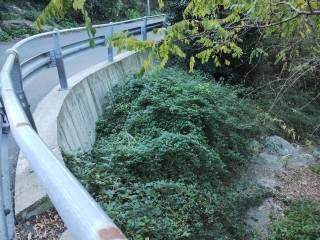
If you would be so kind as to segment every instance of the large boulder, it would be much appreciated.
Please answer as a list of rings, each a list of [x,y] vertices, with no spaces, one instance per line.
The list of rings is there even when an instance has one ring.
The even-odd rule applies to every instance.
[[[315,158],[310,154],[306,153],[302,153],[294,156],[287,162],[287,166],[290,167],[298,167],[307,166],[312,164],[315,163]]]
[[[312,155],[317,159],[315,160],[320,160],[320,148],[317,148],[313,150]]]
[[[4,4],[0,4],[0,11],[5,12],[15,13],[18,14],[22,13],[22,9],[13,4],[8,4],[2,3]]]
[[[15,5],[8,5],[7,8],[9,11],[14,13],[21,14],[23,12],[22,9]]]
[[[268,153],[273,154],[275,154],[280,156],[291,155],[289,154],[294,155],[298,153],[298,148],[293,145],[289,143],[289,142],[282,138],[274,135],[275,136],[270,136],[266,138],[264,143],[265,149]]]

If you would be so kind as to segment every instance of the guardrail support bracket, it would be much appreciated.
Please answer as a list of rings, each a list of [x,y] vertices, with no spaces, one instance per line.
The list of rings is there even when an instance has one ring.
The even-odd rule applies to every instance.
[[[37,131],[35,123],[30,109],[30,105],[29,104],[23,88],[22,75],[21,71],[21,67],[18,53],[16,51],[12,50],[9,49],[8,52],[12,52],[15,54],[15,58],[11,74],[12,81],[15,92],[20,102],[29,121],[34,130]]]
[[[141,27],[141,30],[142,38],[144,41],[147,40],[147,19],[148,19],[146,15],[143,19],[143,23]]]

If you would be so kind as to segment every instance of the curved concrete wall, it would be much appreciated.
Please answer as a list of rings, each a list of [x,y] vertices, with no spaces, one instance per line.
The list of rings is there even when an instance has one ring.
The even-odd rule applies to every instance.
[[[91,150],[96,138],[95,129],[97,120],[102,116],[105,104],[112,100],[112,88],[117,84],[123,84],[126,80],[129,74],[137,73],[140,69],[146,56],[140,53],[127,53],[118,57],[114,63],[99,65],[89,70],[77,75],[78,79],[69,91],[64,100],[57,118],[57,138],[58,144],[63,151],[74,154]]]

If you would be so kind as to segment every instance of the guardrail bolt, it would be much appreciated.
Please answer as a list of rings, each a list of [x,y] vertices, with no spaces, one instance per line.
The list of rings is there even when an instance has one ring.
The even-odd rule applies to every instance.
[[[62,52],[60,42],[60,33],[58,29],[54,29],[55,33],[53,35],[54,53],[55,61],[59,77],[60,87],[61,90],[67,90],[68,88],[68,86],[66,74],[64,65]]]
[[[55,55],[54,50],[52,50],[49,52],[50,62],[48,65],[48,67],[56,67]]]

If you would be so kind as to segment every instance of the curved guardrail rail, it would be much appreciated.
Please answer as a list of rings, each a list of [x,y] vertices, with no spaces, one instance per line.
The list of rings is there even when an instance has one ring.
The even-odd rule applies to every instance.
[[[37,133],[28,102],[23,89],[23,80],[43,67],[57,67],[61,89],[67,89],[68,85],[62,58],[89,49],[89,38],[81,39],[62,45],[58,35],[86,31],[84,27],[60,31],[56,30],[32,36],[21,41],[8,50],[8,55],[0,75],[1,79],[0,124],[2,129],[0,133],[1,141],[1,157],[0,168],[1,172],[0,183],[0,240],[15,239],[14,216],[12,192],[9,174],[10,169],[7,156],[7,140],[9,128],[16,142],[29,161],[34,171],[47,191],[52,202],[75,239],[80,240],[98,239],[102,240],[111,239],[127,239],[121,232],[74,176],[55,156],[41,139]],[[142,35],[143,40],[147,40],[147,31],[164,26],[165,19],[164,14],[150,17],[139,18],[121,22],[104,24],[95,26],[99,34],[94,39],[96,45],[103,45],[112,33],[117,25],[121,31],[128,31],[130,35]],[[20,62],[19,55],[19,49],[30,42],[44,37],[53,39],[54,47],[36,54]],[[107,60],[113,62],[113,49],[109,46]]]

